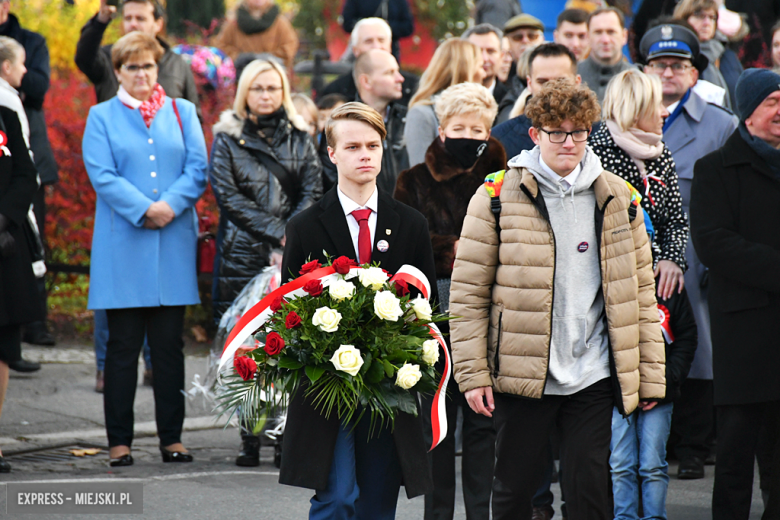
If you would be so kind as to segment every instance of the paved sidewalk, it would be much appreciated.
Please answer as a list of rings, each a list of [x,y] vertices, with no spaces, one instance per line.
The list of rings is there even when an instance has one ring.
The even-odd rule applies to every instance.
[[[305,518],[311,491],[277,484],[278,471],[273,464],[273,447],[262,448],[261,467],[240,469],[233,464],[240,441],[237,429],[231,425],[223,432],[224,420],[217,422],[210,403],[199,397],[188,400],[183,441],[195,458],[194,464],[162,464],[155,431],[153,395],[150,387],[138,386],[135,404],[136,437],[133,444],[134,467],[110,468],[107,463],[102,394],[94,393],[95,375],[94,354],[89,346],[65,343],[52,348],[24,346],[24,357],[44,363],[41,372],[27,375],[12,373],[0,423],[0,446],[13,467],[13,473],[0,476],[0,515],[5,511],[5,482],[110,482],[118,478],[145,482],[144,518],[214,519],[229,511],[231,516],[259,517],[281,520]],[[676,480],[676,463],[671,463],[669,470],[671,476],[667,501],[668,517],[677,520],[709,520],[714,467],[707,466],[705,479],[693,481]],[[189,345],[185,348],[186,390],[190,390],[196,374],[206,377],[208,345]],[[397,519],[422,518],[423,497],[408,501],[402,488],[399,501]],[[756,476],[750,520],[759,520],[763,510]],[[103,451],[93,456],[75,457],[68,450],[79,447],[97,447]],[[455,519],[465,519],[465,511],[459,484]],[[560,503],[560,488],[557,483],[553,487],[556,511]],[[102,516],[84,515],[85,520],[93,520]],[[67,517],[60,515],[45,515],[53,519]],[[171,497],[187,497],[183,503]],[[143,372],[139,365],[139,384]]]

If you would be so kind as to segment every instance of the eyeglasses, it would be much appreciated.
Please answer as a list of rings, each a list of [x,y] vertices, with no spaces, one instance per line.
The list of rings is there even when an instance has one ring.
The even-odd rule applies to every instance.
[[[263,87],[258,86],[256,87],[252,87],[247,90],[252,93],[258,94],[262,94],[267,92],[269,95],[273,95],[281,91],[282,87],[275,86]]]
[[[651,72],[655,72],[659,74],[663,74],[666,70],[668,68],[672,70],[673,74],[677,75],[681,74],[690,68],[693,68],[689,65],[687,65],[680,63],[649,63],[645,68]]]
[[[589,135],[589,130],[585,130],[581,129],[570,132],[558,131],[547,131],[541,128],[537,129],[547,134],[551,143],[556,144],[561,144],[565,143],[568,137],[571,136],[573,142],[582,142],[586,141]]]
[[[148,63],[143,65],[138,65],[134,64],[128,65],[123,64],[122,67],[127,71],[134,74],[141,70],[145,72],[150,72],[157,67],[157,64]]]

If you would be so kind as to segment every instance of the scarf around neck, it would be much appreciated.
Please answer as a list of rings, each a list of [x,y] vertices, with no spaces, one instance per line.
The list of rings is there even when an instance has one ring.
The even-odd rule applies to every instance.
[[[628,154],[638,167],[641,176],[644,178],[646,173],[645,161],[649,159],[656,159],[663,153],[664,145],[662,141],[662,134],[657,134],[644,131],[634,127],[624,132],[614,120],[609,119],[606,122],[607,127],[616,145]]]
[[[279,7],[274,3],[266,12],[262,14],[260,18],[254,18],[249,12],[244,5],[240,5],[236,12],[236,19],[239,29],[245,34],[250,35],[263,32],[269,29],[273,24],[279,14]]]
[[[131,109],[139,109],[147,128],[150,128],[153,120],[157,113],[162,107],[165,101],[165,92],[162,86],[157,83],[153,88],[151,96],[145,101],[141,101],[133,97],[120,85],[117,95],[118,99],[126,106]]]
[[[743,139],[765,162],[774,175],[776,180],[780,181],[780,150],[776,149],[763,140],[750,134],[744,122],[740,122],[738,127],[740,135]]]

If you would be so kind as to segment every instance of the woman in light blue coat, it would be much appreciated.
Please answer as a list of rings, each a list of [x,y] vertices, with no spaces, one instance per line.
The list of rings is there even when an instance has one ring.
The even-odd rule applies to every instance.
[[[89,309],[107,309],[109,336],[105,368],[104,411],[112,466],[132,465],[130,451],[133,435],[133,406],[137,377],[137,359],[147,334],[154,370],[153,385],[160,450],[164,462],[190,462],[192,458],[180,441],[184,415],[184,363],[182,332],[185,306],[199,303],[196,274],[197,215],[194,206],[205,189],[207,161],[205,143],[194,105],[187,100],[167,98],[157,81],[157,64],[164,51],[153,37],[135,32],[125,36],[112,47],[112,61],[120,86],[117,97],[91,108],[83,139],[83,155],[86,168],[97,196],[90,274]]]

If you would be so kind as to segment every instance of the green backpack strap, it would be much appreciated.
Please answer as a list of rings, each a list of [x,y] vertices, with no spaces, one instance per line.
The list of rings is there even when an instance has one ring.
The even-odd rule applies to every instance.
[[[485,188],[491,198],[491,210],[494,215],[496,231],[500,240],[500,233],[501,229],[500,224],[501,202],[499,197],[503,183],[506,170],[500,170],[500,171],[492,173],[486,176],[484,183]]]

